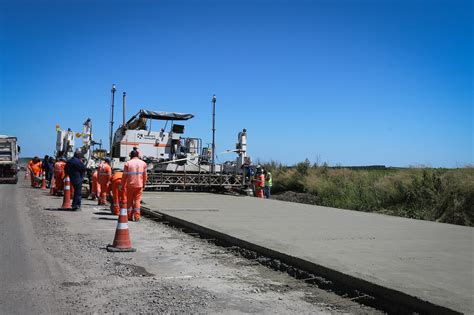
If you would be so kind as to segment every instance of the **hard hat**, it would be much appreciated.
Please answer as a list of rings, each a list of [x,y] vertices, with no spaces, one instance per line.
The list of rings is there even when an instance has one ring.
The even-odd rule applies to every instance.
[[[104,160],[105,161],[109,163],[111,162],[111,159],[109,157],[105,157]]]

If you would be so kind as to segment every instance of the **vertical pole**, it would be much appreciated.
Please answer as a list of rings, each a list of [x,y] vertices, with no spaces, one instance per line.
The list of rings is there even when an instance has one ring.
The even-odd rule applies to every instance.
[[[212,132],[212,151],[211,168],[211,172],[214,173],[215,173],[215,129],[215,112],[216,98],[215,93],[212,98],[213,108],[213,118],[212,125],[213,123]]]
[[[111,114],[110,128],[109,135],[109,144],[110,156],[112,156],[112,140],[113,142],[112,136],[113,132],[114,116],[114,96],[116,91],[116,87],[114,83],[111,90],[112,94]]]
[[[122,126],[125,126],[126,118],[125,119],[126,115],[126,92],[123,92],[123,100],[122,98],[123,104],[123,122]]]

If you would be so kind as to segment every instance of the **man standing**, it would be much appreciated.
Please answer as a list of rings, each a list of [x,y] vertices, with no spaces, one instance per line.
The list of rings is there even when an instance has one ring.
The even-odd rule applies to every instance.
[[[64,157],[60,157],[58,161],[54,164],[54,173],[56,189],[56,193],[58,196],[62,195],[64,186],[65,171],[64,171],[66,163]]]
[[[127,196],[127,209],[129,220],[138,221],[140,220],[140,203],[142,195],[143,190],[147,180],[147,164],[143,161],[138,158],[138,152],[134,149],[130,154],[131,160],[125,163],[124,170],[122,181],[122,186],[125,188]]]
[[[264,188],[265,178],[263,174],[263,169],[260,167],[262,166],[257,166],[257,168],[255,176],[253,182],[254,180],[255,191],[257,199],[258,198],[264,198],[264,191],[263,193]]]
[[[105,157],[104,162],[100,164],[98,171],[98,180],[100,187],[100,197],[98,203],[98,205],[106,205],[107,197],[110,192],[109,193],[110,180],[112,173],[111,166],[110,168],[110,163],[111,161],[109,157]]]
[[[272,179],[272,175],[270,171],[264,170],[265,180],[264,192],[266,200],[267,199],[269,199],[271,195]]]
[[[79,150],[75,152],[73,157],[66,162],[65,169],[65,175],[70,177],[70,182],[74,189],[74,193],[72,205],[72,209],[77,211],[80,210],[81,205],[81,201],[82,183],[84,175],[86,168],[80,158],[82,157],[82,153]]]

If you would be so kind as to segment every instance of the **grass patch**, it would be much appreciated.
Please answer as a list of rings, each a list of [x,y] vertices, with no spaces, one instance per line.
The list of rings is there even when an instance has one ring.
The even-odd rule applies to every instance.
[[[387,214],[410,218],[435,221],[470,226],[474,226],[474,167],[469,167],[453,169],[413,168],[386,168],[382,166],[362,168],[329,167],[325,165],[311,165],[310,161],[306,160],[293,166],[285,166],[277,162],[263,163],[263,167],[272,171],[273,177],[273,193],[277,199],[286,199],[287,192],[294,192],[292,201],[314,204],[324,206]]]

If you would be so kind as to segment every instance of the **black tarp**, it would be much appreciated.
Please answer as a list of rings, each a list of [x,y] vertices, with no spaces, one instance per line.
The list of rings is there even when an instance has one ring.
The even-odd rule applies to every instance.
[[[173,120],[175,121],[186,120],[190,119],[194,117],[194,115],[185,113],[163,112],[159,112],[142,109],[139,112],[131,118],[127,123],[129,123],[133,121],[136,117],[143,118],[161,120]]]

